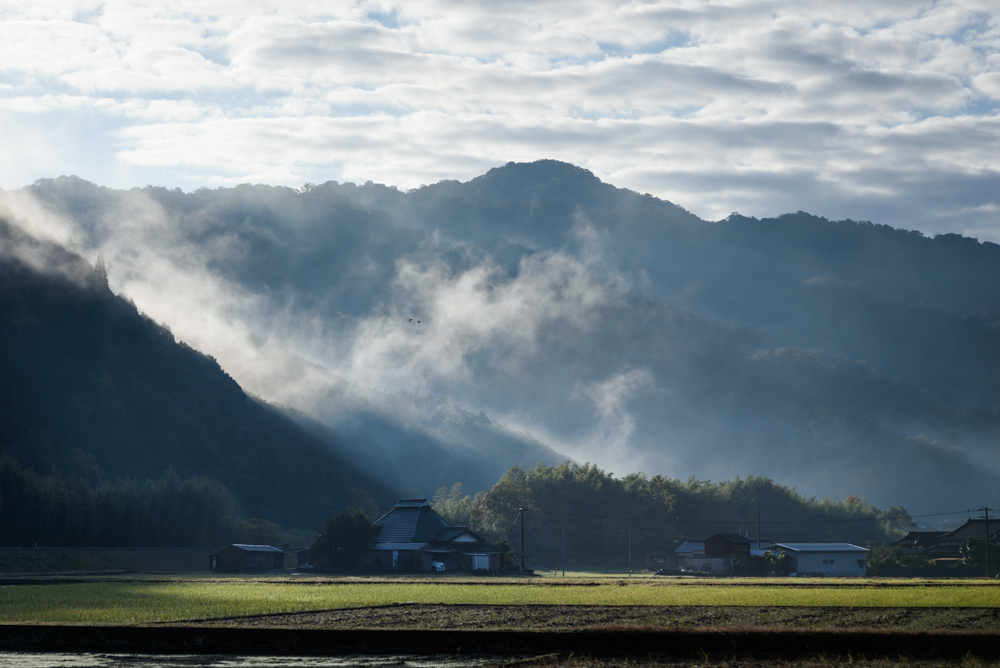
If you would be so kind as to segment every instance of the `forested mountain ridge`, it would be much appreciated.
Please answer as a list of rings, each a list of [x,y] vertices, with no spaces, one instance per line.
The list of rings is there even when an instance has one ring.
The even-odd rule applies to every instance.
[[[216,481],[205,498],[207,502],[236,503],[240,508],[221,510],[310,530],[345,507],[365,507],[374,512],[391,498],[380,482],[366,476],[337,453],[338,442],[328,434],[326,440],[309,435],[276,409],[248,395],[211,358],[175,340],[169,330],[140,313],[133,304],[111,293],[102,259],[93,267],[77,254],[57,244],[45,242],[0,217],[0,453],[18,463],[4,469],[19,477],[17,466],[33,468],[44,476],[54,467],[79,495],[87,486],[103,485],[106,493],[127,494],[134,506],[152,501],[140,499],[143,480],[160,480],[163,474]],[[155,537],[146,526],[141,533],[150,544],[170,544],[169,540],[200,540],[202,535]],[[121,544],[110,533],[80,531],[100,544]],[[25,500],[8,491],[5,513],[14,513]],[[34,537],[77,536],[71,532],[40,527]],[[180,479],[159,484],[184,490]],[[167,514],[160,518],[162,532],[168,532]],[[108,482],[127,478],[133,483],[115,486]]]
[[[1000,247],[950,235],[934,238],[869,223],[833,221],[802,213],[760,220],[735,214],[719,222],[704,221],[671,203],[602,183],[586,170],[553,161],[506,165],[466,183],[448,181],[407,192],[376,184],[325,183],[297,189],[250,185],[185,193],[153,187],[119,192],[70,178],[40,181],[26,191],[44,210],[63,217],[78,244],[108,257],[110,280],[148,309],[160,307],[147,264],[163,269],[159,277],[193,272],[241,302],[190,301],[201,314],[222,313],[252,333],[242,345],[225,345],[185,328],[180,336],[214,355],[242,385],[319,417],[378,455],[399,485],[411,474],[421,489],[462,480],[470,492],[487,486],[472,479],[507,463],[560,462],[549,448],[622,474],[639,470],[684,479],[768,475],[814,495],[862,496],[874,503],[929,511],[980,506],[997,484],[1000,381],[993,372],[1000,360]],[[279,347],[325,371],[276,374],[241,366],[246,349],[263,360]],[[457,465],[448,453],[488,453],[489,466]],[[181,331],[185,319],[165,309],[155,315]],[[427,435],[433,449],[416,455],[413,434]],[[503,438],[486,438],[481,423]]]

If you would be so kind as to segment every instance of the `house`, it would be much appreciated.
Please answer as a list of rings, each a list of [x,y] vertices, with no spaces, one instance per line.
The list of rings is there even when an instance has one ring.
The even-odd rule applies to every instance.
[[[465,526],[454,526],[434,511],[426,499],[403,499],[374,523],[382,527],[378,543],[367,552],[365,559],[366,565],[392,569],[423,571],[497,571],[503,568],[503,550],[487,543],[483,538]]]
[[[936,544],[937,539],[946,535],[949,532],[926,530],[916,530],[914,531],[909,531],[905,537],[891,543],[890,546],[902,548],[903,552],[907,554],[914,554],[919,553]]]
[[[213,571],[275,570],[284,568],[284,553],[281,549],[266,545],[233,544],[209,556],[209,568]]]
[[[959,546],[964,545],[967,540],[972,539],[984,540],[989,536],[990,543],[995,543],[1000,533],[1000,520],[974,519],[970,518],[961,526],[939,537],[934,541],[939,545],[950,545]]]
[[[703,543],[706,557],[748,558],[750,556],[751,540],[737,534],[715,534],[705,539]]]
[[[741,562],[746,563],[750,556],[751,541],[737,534],[715,534],[703,539],[687,539],[675,551],[678,566],[680,570],[719,574],[735,572],[735,564]]]
[[[704,543],[703,539],[697,538],[687,538],[673,552],[679,560],[691,557],[704,557]]]
[[[1000,536],[1000,521],[970,518],[962,525],[935,538],[932,544],[923,549],[920,553],[939,566],[952,567],[960,565],[963,561],[961,550],[968,540],[972,539],[985,540],[989,535],[989,542],[994,545]]]
[[[704,550],[706,558],[721,559],[721,572],[733,574],[740,563],[745,568],[751,555],[751,540],[737,534],[716,534],[704,539]]]
[[[784,555],[788,560],[788,572],[793,575],[806,576],[865,576],[867,571],[867,549],[849,543],[772,543],[767,549]]]
[[[707,539],[695,538],[688,538],[674,550],[679,570],[687,572],[714,573],[720,574],[724,572],[724,557],[710,557],[706,555],[705,543]]]

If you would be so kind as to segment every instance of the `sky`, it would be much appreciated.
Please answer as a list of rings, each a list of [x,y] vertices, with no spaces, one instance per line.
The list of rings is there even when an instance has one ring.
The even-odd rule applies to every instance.
[[[119,189],[153,184],[187,191],[249,182],[294,186],[329,181],[378,182],[408,189],[446,179],[468,180],[504,163],[551,158],[586,167],[606,182],[669,200],[708,220],[717,220],[733,212],[760,217],[801,210],[835,219],[868,220],[931,234],[954,232],[1000,243],[1000,12],[994,0],[674,0],[626,3],[591,0],[360,2],[270,0],[120,3],[3,0],[0,11],[0,188],[15,188],[66,173]]]

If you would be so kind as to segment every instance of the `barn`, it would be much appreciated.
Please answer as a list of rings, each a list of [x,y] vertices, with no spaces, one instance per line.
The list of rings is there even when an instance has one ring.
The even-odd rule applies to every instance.
[[[266,545],[233,544],[209,556],[209,568],[213,571],[222,571],[275,570],[284,568],[284,553],[281,549]]]

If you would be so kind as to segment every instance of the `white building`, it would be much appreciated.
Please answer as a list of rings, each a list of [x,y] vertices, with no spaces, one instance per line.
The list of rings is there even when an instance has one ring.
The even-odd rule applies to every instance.
[[[865,576],[867,571],[867,549],[849,543],[772,543],[767,549],[773,552],[780,552],[788,557],[788,573],[800,576],[835,576],[840,577]]]

